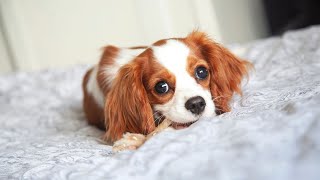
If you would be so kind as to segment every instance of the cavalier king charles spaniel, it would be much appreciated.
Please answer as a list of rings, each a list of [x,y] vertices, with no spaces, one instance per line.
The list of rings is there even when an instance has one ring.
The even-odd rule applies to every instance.
[[[212,117],[230,111],[229,103],[234,93],[241,94],[241,81],[247,74],[250,63],[235,56],[230,51],[213,41],[204,32],[194,31],[184,38],[173,38],[160,40],[147,47],[120,48],[113,46],[106,46],[99,63],[87,72],[83,81],[83,91],[84,95],[83,106],[88,123],[106,130],[105,140],[112,143],[124,137],[126,132],[146,135],[153,131],[165,117],[172,121],[171,126],[176,129],[187,127],[202,117]]]

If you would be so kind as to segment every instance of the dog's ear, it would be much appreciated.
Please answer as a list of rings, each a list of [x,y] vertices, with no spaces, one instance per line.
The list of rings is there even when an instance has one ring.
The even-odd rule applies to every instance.
[[[248,68],[252,66],[249,62],[241,59],[237,57],[228,50],[215,42],[208,37],[204,32],[194,31],[188,35],[186,39],[187,43],[191,45],[208,63],[210,67],[210,77],[211,75],[210,89],[212,97],[214,100],[217,110],[217,114],[219,114],[230,111],[229,102],[231,99],[234,92],[241,94],[241,82],[244,76],[247,76],[248,72]]]
[[[113,142],[121,138],[125,132],[147,134],[154,130],[155,126],[153,118],[153,112],[150,104],[148,98],[144,85],[142,81],[144,67],[146,62],[143,58],[137,58],[130,63],[122,67],[119,71],[117,76],[112,85],[112,87],[106,99],[105,110],[105,118],[106,130],[105,139],[109,142]]]

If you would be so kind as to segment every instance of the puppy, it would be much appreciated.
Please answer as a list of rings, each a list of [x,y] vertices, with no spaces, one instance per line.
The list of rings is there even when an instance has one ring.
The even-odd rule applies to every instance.
[[[164,117],[172,121],[171,126],[176,129],[185,128],[202,117],[212,117],[230,111],[229,103],[234,93],[241,93],[241,81],[247,74],[250,63],[237,57],[225,48],[213,41],[204,32],[194,31],[184,38],[173,38],[160,40],[148,47],[120,48],[113,46],[105,46],[100,62],[86,73],[83,80],[83,91],[84,95],[83,106],[86,117],[89,123],[105,130],[105,140],[112,143],[118,140],[127,132],[147,135],[154,130]]]

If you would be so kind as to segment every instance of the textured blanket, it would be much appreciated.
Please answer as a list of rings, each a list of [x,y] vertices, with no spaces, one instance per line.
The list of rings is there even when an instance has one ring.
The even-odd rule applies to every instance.
[[[85,71],[89,66],[77,66],[70,69],[50,70],[33,73],[15,73],[0,77],[0,179],[269,179],[320,179],[320,174],[320,26],[287,33],[281,37],[271,38],[231,48],[241,48],[246,51],[241,55],[255,65],[255,72],[251,73],[249,81],[243,84],[243,97],[235,96],[232,103],[232,112],[210,119],[202,119],[188,128],[182,130],[162,132],[149,140],[139,149],[135,151],[126,151],[115,154],[111,152],[111,147],[102,143],[100,139],[103,132],[86,124],[82,107],[81,79]]]

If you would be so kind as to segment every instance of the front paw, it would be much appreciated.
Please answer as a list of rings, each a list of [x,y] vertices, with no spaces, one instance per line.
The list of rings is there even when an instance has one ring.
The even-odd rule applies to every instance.
[[[138,148],[146,141],[146,137],[145,136],[141,134],[129,133],[125,133],[122,138],[115,142],[114,141],[113,149],[112,147],[113,152],[117,152],[125,150],[134,150]]]

